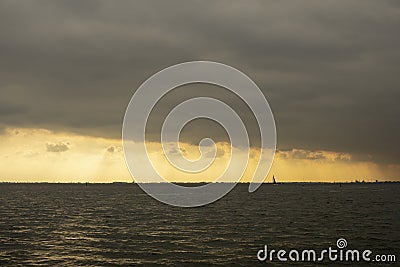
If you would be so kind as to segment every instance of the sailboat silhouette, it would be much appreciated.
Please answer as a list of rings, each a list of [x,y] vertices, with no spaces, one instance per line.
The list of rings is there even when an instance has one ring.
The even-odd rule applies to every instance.
[[[276,184],[276,181],[274,175],[273,176],[273,184]]]

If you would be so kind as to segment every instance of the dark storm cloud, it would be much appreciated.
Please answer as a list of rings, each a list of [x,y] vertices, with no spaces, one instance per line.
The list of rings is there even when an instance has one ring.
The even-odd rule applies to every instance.
[[[14,106],[10,106],[5,103],[2,103],[0,106],[0,117],[6,117],[22,113],[26,112],[25,111],[25,109],[21,107]]]
[[[38,127],[79,132],[85,134],[119,138],[124,111],[133,92],[144,80],[157,71],[173,64],[196,59],[218,61],[231,65],[245,72],[262,88],[274,112],[278,131],[278,146],[283,149],[300,148],[312,150],[328,150],[349,152],[359,156],[372,155],[372,160],[399,163],[400,105],[396,104],[400,96],[400,38],[398,32],[400,25],[400,4],[396,1],[335,1],[218,1],[208,6],[204,2],[166,1],[0,1],[0,133],[3,126]],[[211,134],[210,128],[199,127],[191,129],[193,134]],[[183,93],[171,99],[170,103],[187,95]],[[161,121],[163,116],[158,112],[154,121]],[[225,134],[217,129],[214,133],[221,135]]]

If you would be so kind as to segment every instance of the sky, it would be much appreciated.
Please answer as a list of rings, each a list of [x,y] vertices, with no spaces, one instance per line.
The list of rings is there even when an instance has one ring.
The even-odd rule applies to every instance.
[[[0,8],[0,181],[97,182],[132,181],[124,161],[121,139],[122,122],[127,105],[135,90],[151,75],[171,65],[194,60],[208,60],[231,65],[248,75],[262,90],[274,113],[277,130],[277,151],[268,182],[273,174],[281,181],[309,181],[400,180],[400,123],[400,107],[397,103],[400,98],[400,3],[396,1],[328,1],[218,1],[207,3],[203,1],[51,1],[2,1]],[[152,114],[148,129],[149,145],[160,170],[172,180],[187,181],[187,176],[179,174],[163,161],[159,133],[163,121],[173,106],[193,96],[211,96],[226,102],[238,112],[245,122],[251,137],[252,152],[257,153],[257,128],[251,113],[242,102],[221,88],[211,86],[193,85],[177,89],[160,102]],[[197,121],[185,127],[181,140],[188,154],[198,155],[197,141],[205,136],[215,139],[218,149],[218,165],[222,166],[229,154],[226,133],[218,126],[206,121]],[[189,181],[208,181],[223,169],[215,167]],[[255,162],[249,161],[249,169],[242,179],[248,180]]]

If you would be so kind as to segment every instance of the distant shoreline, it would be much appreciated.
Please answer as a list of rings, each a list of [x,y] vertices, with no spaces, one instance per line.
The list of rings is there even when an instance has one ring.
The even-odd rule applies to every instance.
[[[146,183],[124,182],[8,182],[2,181],[0,184],[67,184],[65,185],[74,184],[81,184],[102,185],[122,184],[120,185],[129,184],[158,184],[160,185],[165,184],[169,183],[158,183],[152,182]],[[276,184],[333,184],[355,184],[359,185],[366,184],[396,184],[400,183],[400,181],[377,181],[373,182],[277,182]],[[198,185],[207,184],[211,182],[173,182],[174,184],[183,185]],[[220,182],[214,184],[234,184],[234,182]],[[239,182],[236,184],[250,184],[250,182]],[[270,182],[263,182],[263,184],[274,184]]]

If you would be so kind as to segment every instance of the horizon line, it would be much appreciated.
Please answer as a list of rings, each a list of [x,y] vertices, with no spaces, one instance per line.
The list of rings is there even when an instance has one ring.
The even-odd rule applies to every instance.
[[[168,182],[148,182],[144,183],[115,181],[113,182],[54,182],[30,182],[26,181],[22,182],[12,181],[0,181],[0,184],[168,184]],[[264,182],[261,184],[364,184],[369,183],[367,184],[386,183],[400,183],[400,181],[392,180],[394,181],[382,181],[376,180],[378,181],[352,181],[338,182],[334,181],[330,182],[326,181],[322,181],[318,182],[314,181],[296,181],[291,182],[289,181],[272,183],[274,182]],[[208,183],[217,184],[249,184],[252,182],[206,182],[170,182],[176,184],[210,184]]]

